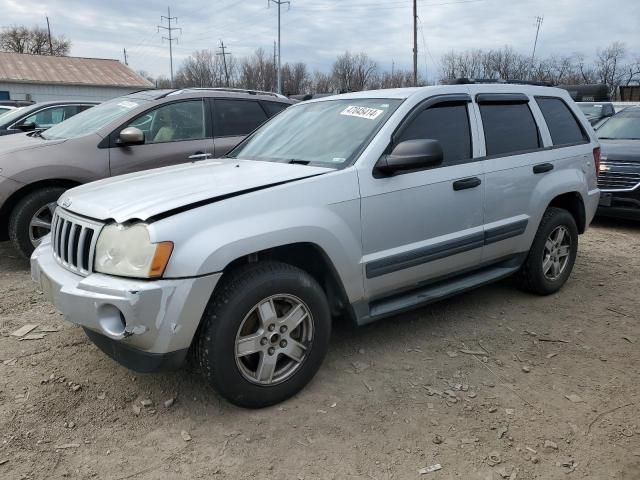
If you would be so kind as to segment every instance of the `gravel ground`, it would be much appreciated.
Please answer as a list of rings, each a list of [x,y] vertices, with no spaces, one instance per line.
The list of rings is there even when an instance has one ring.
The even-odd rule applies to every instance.
[[[27,263],[16,258],[7,243],[0,245],[0,479],[102,478],[107,479],[417,479],[630,479],[640,479],[640,224],[609,221],[596,224],[581,240],[580,251],[572,277],[561,293],[543,298],[519,292],[508,280],[359,330],[336,322],[330,352],[316,379],[296,397],[280,405],[257,411],[239,410],[220,399],[191,372],[138,376],[111,361],[91,344],[80,329],[64,322],[30,280]],[[37,324],[46,337],[22,341],[9,334],[25,324]],[[419,469],[440,463],[441,470],[420,475]]]

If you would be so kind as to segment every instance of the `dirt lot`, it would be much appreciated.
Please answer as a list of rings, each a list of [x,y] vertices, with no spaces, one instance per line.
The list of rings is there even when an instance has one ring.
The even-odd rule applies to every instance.
[[[640,225],[608,221],[597,224],[581,240],[581,249],[572,278],[561,293],[543,299],[519,292],[508,281],[361,329],[335,324],[330,354],[315,380],[301,394],[281,405],[259,411],[240,410],[222,401],[191,372],[139,376],[117,365],[90,344],[80,329],[63,322],[30,280],[26,263],[17,259],[7,244],[0,244],[0,479],[87,478],[122,479],[190,478],[207,479],[501,479],[640,479]],[[48,331],[45,338],[21,341],[9,334],[28,322]],[[421,475],[418,469],[439,463],[442,470]],[[167,408],[164,402],[173,397],[176,403]]]

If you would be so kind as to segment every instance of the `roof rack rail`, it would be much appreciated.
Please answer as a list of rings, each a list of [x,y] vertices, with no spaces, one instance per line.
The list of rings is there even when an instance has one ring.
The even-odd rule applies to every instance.
[[[517,84],[537,86],[541,86],[554,87],[553,83],[549,82],[512,79],[507,80],[499,79],[470,78],[469,78],[457,78],[450,82],[453,84]]]
[[[286,99],[287,97],[274,92],[270,92],[257,90],[247,89],[234,88],[222,87],[190,87],[172,92],[169,94],[176,94],[185,91],[201,90],[206,91],[217,91],[235,93],[243,93],[251,95],[263,95],[272,96],[278,98]]]

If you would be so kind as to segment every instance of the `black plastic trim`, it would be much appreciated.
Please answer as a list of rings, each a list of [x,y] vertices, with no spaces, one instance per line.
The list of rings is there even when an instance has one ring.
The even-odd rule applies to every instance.
[[[83,327],[83,329],[90,340],[103,352],[118,363],[131,370],[141,373],[148,373],[160,371],[176,370],[181,367],[185,360],[189,349],[185,349],[164,353],[164,354],[145,352],[109,338],[94,331]]]
[[[443,242],[433,245],[394,255],[370,262],[366,264],[366,274],[367,278],[373,278],[444,258],[453,255],[482,247],[484,240],[484,235],[482,231],[456,240]]]
[[[520,93],[479,93],[475,95],[475,100],[477,104],[495,103],[528,103],[530,99],[527,95]]]
[[[484,231],[484,244],[487,245],[503,240],[521,235],[525,232],[529,221],[525,219],[502,226],[489,229]]]
[[[487,245],[521,235],[525,232],[529,221],[525,219],[466,236],[452,241],[448,241],[379,259],[366,264],[365,271],[368,279],[377,277],[430,262],[475,249]]]

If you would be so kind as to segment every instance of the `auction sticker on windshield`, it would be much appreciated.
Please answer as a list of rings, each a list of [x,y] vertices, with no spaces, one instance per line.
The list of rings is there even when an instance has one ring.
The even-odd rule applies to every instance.
[[[137,103],[129,101],[121,101],[123,102],[119,102],[118,105],[128,109],[136,108],[138,105]]]
[[[340,113],[342,115],[351,116],[368,119],[374,120],[384,112],[384,110],[366,107],[356,106],[349,106]]]

